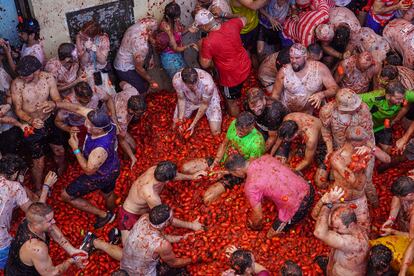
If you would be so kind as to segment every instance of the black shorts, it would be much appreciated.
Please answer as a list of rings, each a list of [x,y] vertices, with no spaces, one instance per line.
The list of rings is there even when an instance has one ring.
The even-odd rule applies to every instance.
[[[27,137],[23,138],[33,160],[34,159],[38,159],[44,156],[50,144],[57,145],[64,145],[65,141],[64,139],[64,135],[62,130],[56,127],[54,123],[54,116],[50,116],[47,120],[44,121],[44,127],[41,129],[35,129],[33,134]]]
[[[245,49],[251,52],[256,53],[257,45],[257,39],[259,32],[259,23],[254,29],[249,32],[245,34],[240,34],[243,45]]]
[[[384,128],[384,129],[375,133],[375,140],[377,144],[381,144],[391,146],[392,144],[392,129],[390,128]]]
[[[293,226],[299,222],[307,215],[309,210],[312,206],[314,199],[315,190],[314,189],[312,185],[308,182],[308,184],[310,188],[309,193],[308,195],[304,197],[299,208],[288,224],[285,227],[283,231],[289,231],[291,228]],[[282,223],[279,219],[277,215],[272,225],[273,230],[277,230],[281,223]]]
[[[405,118],[407,118],[409,120],[414,120],[414,104],[410,104],[409,109],[406,115],[405,114]]]
[[[290,142],[284,141],[286,142],[282,142],[282,143],[276,152],[275,156],[283,157],[287,159],[289,157],[290,149]]]
[[[345,7],[357,14],[366,6],[368,1],[366,0],[353,0]]]
[[[88,194],[97,190],[101,190],[104,194],[108,194],[112,192],[115,187],[116,181],[120,173],[118,169],[109,175],[105,177],[101,177],[97,178],[96,175],[90,176],[83,174],[81,175],[68,185],[65,190],[68,195],[73,198],[78,198]]]
[[[257,41],[263,41],[270,45],[276,45],[280,40],[280,38],[279,31],[276,31],[272,29],[269,29],[264,26],[260,24],[259,25],[259,29]]]
[[[118,77],[120,81],[124,81],[127,82],[131,85],[137,89],[140,94],[147,92],[149,85],[150,84],[135,71],[137,70],[131,70],[124,72],[119,70],[115,70]]]
[[[23,134],[21,129],[17,127],[14,126],[8,130],[1,133],[0,134],[0,153],[4,155],[5,154],[17,154],[21,150],[23,139]]]
[[[234,188],[234,186],[242,184],[244,182],[244,178],[240,178],[232,175],[233,174],[226,174],[217,182],[220,182],[225,188],[230,190]]]
[[[235,100],[240,98],[241,97],[241,93],[244,82],[242,82],[242,83],[236,86],[230,87],[223,87],[223,93],[225,98],[229,100]]]
[[[315,155],[315,160],[318,168],[320,168],[326,170],[327,168],[325,163],[325,159],[327,154],[327,148],[325,142],[320,140],[318,143],[318,144]]]

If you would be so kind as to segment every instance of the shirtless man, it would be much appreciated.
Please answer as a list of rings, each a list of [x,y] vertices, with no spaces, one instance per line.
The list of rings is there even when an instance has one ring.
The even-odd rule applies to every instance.
[[[302,44],[294,44],[290,49],[290,64],[285,65],[277,74],[272,93],[272,99],[281,100],[291,112],[302,112],[312,114],[314,108],[318,109],[324,99],[334,96],[338,87],[329,70],[325,65],[317,61],[306,61],[307,50]],[[324,86],[326,90],[322,90]]]
[[[55,224],[54,215],[52,208],[46,204],[41,202],[31,204],[26,214],[26,219],[20,224],[14,240],[12,241],[8,260],[5,271],[5,275],[9,276],[16,275],[62,275],[72,264],[76,264],[79,268],[84,268],[83,262],[87,260],[88,256],[87,252],[74,248],[57,227]],[[57,266],[53,265],[52,260],[49,254],[50,236],[71,256]]]
[[[48,144],[52,149],[58,167],[58,175],[62,174],[65,168],[64,151],[60,130],[55,126],[52,111],[46,113],[38,109],[38,105],[42,104],[50,99],[54,101],[61,101],[58,89],[54,78],[51,74],[41,71],[42,65],[36,57],[29,55],[21,59],[17,65],[16,70],[20,77],[16,78],[12,83],[11,88],[11,95],[16,114],[21,121],[29,124],[35,128],[34,134],[23,139],[28,147],[33,161],[32,174],[36,190],[39,191],[41,188],[45,163],[45,156]]]
[[[145,214],[136,222],[132,228],[129,236],[126,240],[123,248],[108,243],[101,239],[97,239],[95,235],[89,232],[85,238],[82,247],[89,252],[94,249],[98,249],[104,251],[113,258],[120,261],[120,268],[131,275],[143,275],[154,276],[158,275],[157,270],[157,266],[160,260],[167,264],[168,268],[182,268],[192,263],[191,258],[180,258],[175,255],[171,243],[178,242],[189,235],[180,236],[166,235],[163,230],[168,226],[174,223],[174,219],[173,212],[169,206],[162,204],[152,207],[148,214]],[[164,275],[169,275],[168,272]]]
[[[366,266],[369,250],[369,240],[368,235],[365,230],[357,224],[357,218],[354,210],[346,206],[340,206],[333,208],[333,204],[338,203],[345,193],[341,188],[337,187],[324,195],[321,200],[323,204],[315,225],[314,235],[319,239],[332,248],[327,269],[327,276],[340,276],[344,275],[355,276],[364,276],[366,272]]]
[[[364,157],[366,161],[371,159],[370,155],[374,156],[383,161],[390,161],[390,157],[378,147],[369,148],[369,147],[365,145],[368,137],[366,131],[362,128],[358,126],[349,128],[346,133],[346,141],[344,145],[333,153],[330,161],[335,181],[334,180],[333,186],[340,187],[344,192],[343,200],[340,204],[345,204],[350,208],[354,207],[354,211],[357,218],[358,224],[362,227],[369,233],[370,229],[370,220],[367,199],[365,194],[366,176],[366,163],[364,163]],[[311,216],[316,219],[319,210],[315,207]],[[361,168],[355,168],[355,162],[362,164]],[[317,206],[322,207],[323,202],[319,201]],[[360,157],[359,161],[354,161],[352,159]]]
[[[403,65],[411,69],[414,69],[414,46],[412,42],[414,38],[414,25],[410,22],[413,18],[414,13],[414,9],[411,9],[404,18],[399,18],[392,21],[384,28],[383,37],[387,40],[391,47],[395,50],[402,56],[403,60]]]
[[[59,46],[58,51],[58,57],[52,58],[47,62],[45,67],[45,71],[51,73],[55,78],[57,82],[58,90],[64,95],[70,93],[70,89],[82,80],[81,76],[78,77],[79,65],[78,57],[76,47],[73,43],[64,43]]]
[[[263,88],[265,89],[267,94],[270,95],[272,92],[276,77],[277,73],[282,67],[284,65],[290,63],[289,52],[289,48],[287,47],[278,52],[273,53],[267,56],[262,62],[259,67],[258,72],[258,77],[261,83]]]
[[[319,119],[309,114],[294,112],[285,116],[283,122],[278,131],[278,139],[271,151],[272,156],[276,153],[277,156],[281,156],[283,160],[287,160],[289,156],[289,152],[285,151],[281,152],[277,151],[282,142],[289,142],[299,137],[304,141],[305,147],[305,152],[303,160],[294,167],[293,170],[299,172],[308,167],[315,158],[318,165],[318,168],[315,174],[315,184],[319,187],[325,183],[328,175],[324,162],[326,153],[326,147],[321,138],[321,131],[322,125]]]
[[[357,94],[362,93],[368,92],[370,84],[373,78],[380,72],[381,68],[381,64],[377,63],[374,59],[372,54],[368,52],[362,52],[361,54],[355,55],[340,62],[335,74],[335,80],[341,88],[348,88],[352,90]]]
[[[322,135],[327,147],[327,159],[333,151],[343,146],[346,141],[346,132],[348,128],[359,126],[363,127],[368,134],[367,145],[372,148],[375,144],[375,140],[373,130],[373,126],[372,117],[368,106],[362,102],[361,98],[350,89],[340,89],[336,96],[336,100],[325,105],[320,111],[320,119],[322,123]],[[372,158],[366,170],[367,183],[366,188],[367,197],[371,204],[375,206],[378,204],[378,198],[376,189],[372,182],[372,176],[374,167],[375,159]]]
[[[198,172],[192,175],[188,175],[177,172],[177,168],[175,164],[169,161],[164,161],[155,166],[151,167],[134,181],[129,191],[128,195],[118,213],[118,226],[122,236],[123,244],[125,242],[131,229],[142,214],[148,213],[150,209],[162,203],[160,195],[167,181],[193,180],[205,174],[204,172]],[[177,227],[181,227],[191,229],[195,231],[202,229],[202,225],[198,221],[198,219],[192,222],[187,222],[174,218],[172,224]]]

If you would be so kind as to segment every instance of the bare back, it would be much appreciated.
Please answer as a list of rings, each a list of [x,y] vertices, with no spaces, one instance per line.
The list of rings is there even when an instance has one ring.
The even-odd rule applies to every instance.
[[[354,173],[356,181],[352,184],[350,183],[349,178],[342,176],[340,172],[333,165],[334,180],[335,178],[334,186],[338,186],[344,189],[345,193],[345,200],[347,201],[354,200],[360,198],[365,195],[365,190],[364,192],[366,181],[365,169],[361,171]],[[352,145],[346,144],[336,151],[332,157],[332,162],[338,162],[342,166],[347,167],[352,161],[352,156],[354,152]]]
[[[289,114],[285,116],[284,121],[289,120],[295,121],[298,126],[298,129],[303,132],[306,137],[305,136],[306,143],[310,142],[314,143],[313,142],[317,143],[320,137],[320,136],[322,125],[321,121],[317,118],[311,115],[304,113],[299,112],[295,112],[293,113],[289,113]]]
[[[165,184],[165,183],[157,181],[154,176],[156,165],[150,168],[136,179],[130,189],[128,196],[123,204],[123,208],[127,211],[136,214],[140,215],[148,212],[151,206],[151,202],[156,202],[160,201],[159,196]]]

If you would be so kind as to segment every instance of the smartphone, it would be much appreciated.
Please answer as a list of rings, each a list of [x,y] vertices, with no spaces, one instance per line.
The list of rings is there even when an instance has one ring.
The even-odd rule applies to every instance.
[[[94,80],[95,84],[96,85],[98,86],[103,84],[103,82],[101,72],[94,72],[93,75]]]

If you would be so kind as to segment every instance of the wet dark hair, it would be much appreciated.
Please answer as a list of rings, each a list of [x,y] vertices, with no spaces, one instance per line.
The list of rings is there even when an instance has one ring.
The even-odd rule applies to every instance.
[[[379,244],[372,247],[369,254],[367,272],[368,270],[371,274],[368,275],[375,275],[376,272],[381,273],[389,269],[391,262],[393,258],[393,254],[391,250],[387,247],[385,245]]]
[[[401,82],[397,81],[393,81],[388,83],[385,90],[386,94],[394,95],[398,93],[404,95],[405,93],[405,89]]]
[[[344,208],[338,207],[340,208],[336,208],[332,213],[332,218],[333,216],[333,214],[337,212],[341,212],[340,216],[339,216],[343,224],[347,227],[353,223],[355,223],[357,222],[357,218],[355,213],[352,209],[348,208]]]
[[[290,260],[285,261],[285,262],[280,270],[280,274],[283,276],[302,276],[303,274],[302,270],[299,265],[294,262],[291,260]]]
[[[112,276],[129,276],[128,272],[122,269],[118,269],[118,270],[112,272],[111,275]]]
[[[73,43],[61,43],[58,49],[58,54],[59,60],[63,60],[67,58],[71,58],[72,56],[73,51],[77,48],[76,47]]]
[[[51,206],[45,203],[39,202],[35,202],[31,204],[28,209],[27,214],[28,219],[34,216],[39,216],[44,217],[50,213],[54,211],[53,210]]]
[[[237,116],[236,122],[235,124],[236,128],[244,128],[253,126],[256,122],[255,116],[251,113],[246,111],[242,112]]]
[[[411,193],[414,193],[414,180],[411,178],[407,176],[402,176],[395,180],[391,186],[391,193],[395,196],[403,197]]]
[[[290,49],[290,45],[289,47],[283,48],[279,53],[276,59],[276,69],[279,70],[286,64],[289,64],[290,62],[290,55],[289,53]]]
[[[146,109],[146,104],[145,99],[143,96],[139,95],[134,95],[136,96],[131,96],[128,100],[127,104],[127,108],[128,108],[136,112],[140,111],[144,112]]]
[[[198,79],[198,75],[197,71],[193,68],[189,67],[185,67],[181,72],[181,77],[184,83],[189,84],[194,84],[196,83]]]
[[[298,130],[298,126],[296,122],[292,120],[287,120],[282,123],[278,131],[278,136],[282,139],[291,139],[295,134]]]
[[[17,29],[19,32],[23,32],[29,34],[27,35],[35,34],[35,39],[38,40],[40,39],[40,26],[38,22],[35,18],[26,18],[28,19],[24,19],[22,23],[18,25],[17,24]]]
[[[386,77],[390,80],[393,80],[397,78],[398,76],[398,70],[395,66],[391,65],[388,65],[384,66],[381,72],[381,77]]]
[[[234,154],[230,155],[224,165],[225,168],[230,171],[233,171],[240,168],[245,166],[246,162],[245,158],[242,155],[238,154]]]
[[[80,82],[74,86],[75,95],[78,97],[91,97],[93,96],[93,92],[90,86],[87,82],[82,82],[84,81]]]
[[[86,35],[92,38],[103,33],[103,31],[101,27],[97,21],[95,20],[91,20],[87,22],[82,26],[80,31]]]
[[[333,40],[342,45],[347,45],[349,41],[351,32],[350,28],[348,24],[340,24],[335,30],[334,36]]]
[[[25,56],[19,60],[16,66],[16,72],[19,76],[26,77],[34,73],[42,68],[42,64],[41,63],[36,57],[29,55]]]
[[[234,269],[236,274],[244,274],[247,269],[253,265],[253,261],[252,254],[250,251],[241,249],[239,249],[234,252],[233,253],[230,258],[230,265],[232,269]]]
[[[312,43],[314,44],[310,44],[307,49],[309,53],[311,53],[319,56],[320,55],[322,54],[323,50],[319,43]]]
[[[396,52],[392,52],[394,51],[387,53],[386,60],[387,64],[397,66],[401,66],[402,64],[402,59],[400,55]]]
[[[8,180],[14,174],[23,170],[26,168],[26,164],[24,160],[19,156],[15,154],[5,154],[0,160],[0,174],[3,174]]]
[[[179,5],[178,4],[174,2],[169,2],[165,7],[164,11],[164,15],[167,19],[172,21],[173,20],[177,18],[180,18],[181,13],[181,9]]]
[[[285,107],[281,102],[276,100],[266,109],[264,116],[264,122],[268,125],[272,127],[272,129],[278,128],[281,124],[283,120],[287,113],[287,111]]]
[[[160,53],[166,49],[169,45],[169,37],[167,33],[160,30],[156,30],[153,34],[153,37],[155,41],[155,43],[154,47],[157,52]]]
[[[149,221],[154,225],[159,225],[167,221],[170,217],[170,213],[171,209],[168,205],[162,204],[160,204],[151,209],[149,213]]]
[[[170,161],[162,161],[158,163],[154,173],[154,176],[157,181],[163,182],[172,180],[176,177],[177,173],[177,165]]]

